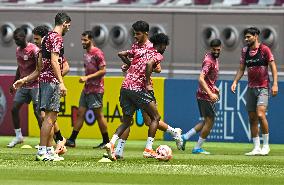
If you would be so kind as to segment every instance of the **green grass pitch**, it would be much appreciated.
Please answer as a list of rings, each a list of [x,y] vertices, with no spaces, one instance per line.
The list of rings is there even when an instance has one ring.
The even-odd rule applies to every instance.
[[[12,149],[6,148],[6,144],[10,141],[11,137],[0,137],[0,185],[62,185],[77,184],[75,185],[87,184],[108,185],[106,184],[127,185],[157,184],[192,185],[260,185],[264,184],[271,185],[284,185],[284,145],[271,145],[271,152],[269,156],[260,156],[250,157],[242,155],[251,150],[252,144],[226,143],[205,143],[204,148],[213,154],[207,156],[190,154],[191,149],[195,143],[191,142],[187,143],[186,151],[178,151],[175,146],[175,142],[161,141],[155,141],[155,147],[161,144],[168,144],[173,150],[173,159],[168,162],[163,162],[152,159],[143,159],[142,154],[145,145],[145,141],[127,141],[125,153],[125,160],[108,163],[97,163],[102,157],[104,150],[91,148],[100,142],[100,140],[86,139],[77,139],[77,148],[68,148],[68,152],[64,156],[65,160],[58,162],[45,162],[35,161],[35,157],[36,149],[21,149],[19,145]],[[39,138],[26,138],[24,143],[33,146],[38,143]]]

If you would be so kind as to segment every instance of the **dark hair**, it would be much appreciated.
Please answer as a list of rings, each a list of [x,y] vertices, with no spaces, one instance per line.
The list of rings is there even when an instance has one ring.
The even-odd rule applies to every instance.
[[[138,31],[143,32],[149,32],[149,24],[147,22],[140,20],[138,21],[136,21],[132,26],[133,30],[137,32],[140,32]]]
[[[13,36],[18,35],[19,36],[26,37],[26,33],[24,28],[20,27],[21,28],[16,28],[13,33]]]
[[[157,45],[162,44],[169,45],[169,37],[163,33],[156,33],[158,34],[153,34],[155,35],[151,36],[149,40],[154,44],[152,45]]]
[[[67,15],[68,14],[64,12],[60,12],[56,14],[55,19],[55,25],[62,25],[66,20],[67,23],[71,22],[71,18]]]
[[[244,31],[244,35],[249,34],[254,35],[252,36],[259,35],[260,34],[260,30],[258,28],[254,27],[248,27],[250,28],[246,28]]]
[[[220,44],[222,44],[220,39],[213,39],[212,41],[211,39],[210,46],[211,47],[218,47],[222,45]]]
[[[94,37],[94,33],[93,32],[88,30],[89,31],[84,31],[82,34],[82,36],[88,36],[89,39],[93,39]]]
[[[48,26],[44,25],[39,25],[41,26],[37,26],[37,27],[33,29],[32,33],[36,35],[38,35],[43,38],[44,36],[48,34],[49,28]]]

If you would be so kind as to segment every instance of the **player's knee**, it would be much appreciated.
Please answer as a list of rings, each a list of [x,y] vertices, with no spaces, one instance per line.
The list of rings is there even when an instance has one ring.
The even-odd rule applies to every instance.
[[[11,111],[13,116],[18,114],[19,112],[19,108],[15,106],[14,105]]]
[[[265,117],[265,113],[261,112],[258,112],[257,114],[258,120],[264,120],[266,116]]]

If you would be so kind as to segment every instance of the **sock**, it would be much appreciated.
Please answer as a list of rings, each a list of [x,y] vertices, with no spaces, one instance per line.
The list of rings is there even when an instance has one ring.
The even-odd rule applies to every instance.
[[[166,132],[172,134],[170,135],[174,137],[175,135],[176,137],[176,133],[175,129],[168,125],[168,127],[166,131]]]
[[[258,136],[254,138],[252,138],[253,140],[254,148],[260,148],[260,138]]]
[[[150,137],[148,137],[147,140],[146,147],[144,148],[151,150],[152,150],[152,146],[154,141],[154,138]]]
[[[269,145],[269,134],[262,134],[263,140],[263,145]]]
[[[43,155],[47,153],[47,147],[45,146],[39,146],[37,154],[39,155]]]
[[[73,141],[75,141],[79,132],[80,131],[77,131],[73,130],[71,135],[69,139]]]
[[[185,139],[187,140],[191,137],[196,134],[196,132],[195,128],[190,129],[186,134],[184,134]]]
[[[200,137],[199,138],[199,139],[197,143],[194,148],[195,149],[200,149],[205,141],[207,140],[205,139],[204,139]]]
[[[117,140],[118,138],[119,140],[119,136],[116,134],[115,133],[110,141],[110,143],[111,143],[115,145],[115,143]]]
[[[54,149],[51,145],[51,147],[46,147],[46,153],[49,154],[54,154]]]
[[[58,131],[54,133],[55,137],[55,141],[62,141],[63,139],[62,135],[61,134],[60,130],[58,130]]]
[[[22,135],[21,128],[17,129],[15,129],[15,133],[17,138],[22,137],[24,137]]]
[[[126,140],[120,139],[119,138],[118,143],[116,147],[115,154],[121,156],[123,156],[124,149],[126,142]]]
[[[104,133],[102,133],[103,143],[108,143],[109,141],[109,139],[108,132]]]

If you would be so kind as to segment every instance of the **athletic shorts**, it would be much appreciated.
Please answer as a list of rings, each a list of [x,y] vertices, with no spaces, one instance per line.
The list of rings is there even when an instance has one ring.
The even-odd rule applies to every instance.
[[[246,105],[247,111],[250,111],[255,112],[257,107],[261,105],[267,107],[268,105],[269,92],[268,88],[248,88],[246,92]]]
[[[205,117],[215,117],[216,113],[216,110],[215,103],[205,100],[199,99],[197,99],[198,106],[199,108],[200,116],[204,118]]]
[[[133,116],[134,112],[138,109],[142,109],[144,107],[142,106],[150,103],[150,102],[155,101],[155,97],[154,97],[153,93],[148,92],[144,91],[136,91],[125,89],[122,88],[120,91],[120,95],[119,99],[121,108],[122,108],[123,114],[129,116]]]
[[[38,105],[39,95],[39,88],[34,88],[30,89],[26,88],[21,88],[17,90],[15,95],[13,101],[21,104],[25,103],[29,104],[32,100],[33,102],[33,104]]]
[[[83,91],[82,91],[79,102],[79,107],[85,107],[89,109],[99,108],[103,106],[103,93],[93,93],[87,94]]]
[[[39,92],[40,96],[39,95],[40,100],[39,102],[41,111],[48,111],[59,112],[60,104],[60,91],[59,84],[53,83],[46,83],[42,82],[41,84],[40,82],[40,88]]]

